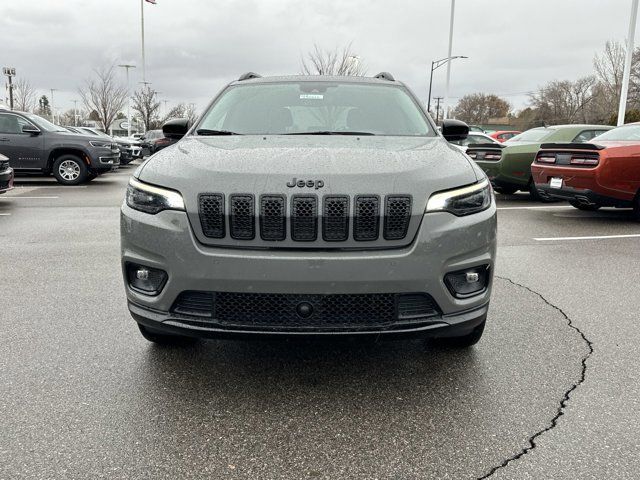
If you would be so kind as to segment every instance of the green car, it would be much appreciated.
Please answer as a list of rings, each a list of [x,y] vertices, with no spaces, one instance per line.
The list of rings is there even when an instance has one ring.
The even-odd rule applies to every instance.
[[[545,201],[545,198],[541,197],[532,180],[531,165],[542,143],[586,142],[614,127],[603,125],[586,125],[562,125],[536,128],[528,130],[514,137],[500,145],[469,145],[467,155],[473,159],[486,173],[494,188],[498,193],[511,194],[519,190],[528,191],[533,199]]]

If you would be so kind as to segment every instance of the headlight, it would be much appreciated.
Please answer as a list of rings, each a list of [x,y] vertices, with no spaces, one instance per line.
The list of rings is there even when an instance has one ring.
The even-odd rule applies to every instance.
[[[111,142],[107,141],[90,141],[91,146],[96,147],[102,147],[111,148]]]
[[[492,194],[490,184],[486,178],[479,183],[469,186],[452,190],[436,193],[431,196],[427,204],[426,212],[445,211],[449,212],[457,216],[462,216],[480,212],[490,207]]]
[[[142,183],[134,178],[130,178],[126,196],[126,202],[128,206],[136,210],[151,214],[155,214],[164,210],[178,210],[185,211],[184,201],[180,193],[174,191]]]

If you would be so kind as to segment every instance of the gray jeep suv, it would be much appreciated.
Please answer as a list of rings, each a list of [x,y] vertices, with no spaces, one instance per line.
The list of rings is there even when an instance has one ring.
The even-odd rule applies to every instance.
[[[0,153],[9,158],[10,164],[16,173],[46,175],[52,173],[58,182],[64,185],[76,185],[118,168],[120,161],[120,155],[118,147],[114,141],[98,136],[92,136],[73,133],[38,116],[30,113],[4,110],[0,109]]]
[[[262,78],[249,73],[224,88],[193,127],[178,120],[164,126],[166,136],[185,136],[177,143],[148,158],[130,180],[121,214],[122,267],[129,309],[146,339],[159,343],[171,343],[189,337],[312,335],[373,335],[379,337],[419,335],[447,345],[470,346],[482,336],[488,310],[496,247],[496,207],[490,183],[476,164],[444,139],[465,138],[469,128],[460,122],[445,121],[442,136],[411,91],[386,72],[373,78],[308,76]]]

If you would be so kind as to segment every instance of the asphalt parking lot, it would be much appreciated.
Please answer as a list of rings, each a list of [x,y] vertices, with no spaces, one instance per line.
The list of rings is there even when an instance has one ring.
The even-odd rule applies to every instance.
[[[640,225],[625,211],[581,212],[563,203],[535,204],[525,195],[499,196],[499,244],[497,274],[487,329],[480,343],[468,351],[428,350],[418,341],[384,342],[293,342],[203,341],[191,347],[161,348],[144,341],[127,311],[119,264],[119,208],[133,164],[80,187],[60,187],[51,179],[18,178],[16,189],[0,197],[0,383],[1,387],[0,479],[35,478],[251,478],[474,479],[478,478],[543,479],[637,478],[640,467],[640,394],[638,348]]]

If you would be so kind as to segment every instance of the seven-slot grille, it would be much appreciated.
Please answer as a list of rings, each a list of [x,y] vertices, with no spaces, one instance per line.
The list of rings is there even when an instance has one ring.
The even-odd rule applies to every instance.
[[[219,193],[208,193],[199,195],[199,216],[203,233],[207,238],[222,239],[228,234],[234,240],[251,240],[255,238],[257,227],[261,239],[267,241],[281,241],[286,239],[288,232],[291,240],[299,242],[312,242],[321,237],[324,241],[331,242],[347,241],[351,235],[355,241],[373,241],[379,239],[382,220],[382,237],[387,240],[403,240],[408,232],[412,209],[412,198],[408,195],[390,195],[383,197],[376,195],[357,195],[352,199],[346,195],[328,195],[321,197],[306,194],[294,195],[288,199],[283,195],[269,194],[260,196],[256,203],[255,196],[248,194],[232,194],[226,199],[224,195]],[[354,231],[350,232],[351,223]]]
[[[212,323],[222,327],[239,328],[282,328],[295,329],[309,327],[324,327],[328,329],[383,327],[409,323],[423,322],[440,315],[439,307],[431,296],[423,293],[403,294],[386,293],[370,294],[286,294],[185,291],[178,296],[172,308],[172,313],[185,317],[193,317],[188,320]],[[301,305],[305,305],[307,313],[301,313]]]

